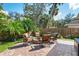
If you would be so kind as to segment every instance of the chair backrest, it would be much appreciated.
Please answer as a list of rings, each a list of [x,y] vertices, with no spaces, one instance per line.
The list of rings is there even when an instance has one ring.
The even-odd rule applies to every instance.
[[[24,33],[23,36],[24,40],[23,38],[23,41],[26,42],[28,41],[28,37],[29,37],[28,33]]]
[[[38,33],[37,31],[35,34],[36,37],[39,37],[40,35],[39,31]]]
[[[28,38],[29,36],[29,34],[28,33],[24,33],[24,35],[23,36]]]

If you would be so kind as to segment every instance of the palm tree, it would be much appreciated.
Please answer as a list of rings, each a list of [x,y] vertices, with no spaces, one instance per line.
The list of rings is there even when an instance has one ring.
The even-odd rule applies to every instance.
[[[56,16],[58,14],[58,10],[59,10],[58,6],[62,5],[64,3],[53,3],[50,9],[49,14],[52,16]]]
[[[53,17],[57,15],[59,10],[58,6],[62,5],[64,3],[54,3],[49,5],[52,5],[49,11],[50,17],[51,18],[48,23],[48,26],[52,26],[52,23],[49,22],[53,22],[54,24],[54,18]]]
[[[16,41],[16,35],[20,35],[24,33],[25,31],[25,29],[24,29],[21,21],[17,20],[10,20],[10,22],[8,24],[8,30],[10,33],[9,32],[11,39],[14,39],[12,40]]]

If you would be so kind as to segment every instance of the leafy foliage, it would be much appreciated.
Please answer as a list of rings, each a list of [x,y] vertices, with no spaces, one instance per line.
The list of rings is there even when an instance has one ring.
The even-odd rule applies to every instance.
[[[65,19],[62,19],[55,21],[55,26],[58,27],[62,27],[60,28],[65,27],[67,27],[64,25],[71,23],[69,22],[73,21],[73,18],[74,14],[68,13],[65,17]]]
[[[34,22],[30,19],[28,18],[26,18],[22,21],[23,25],[23,26],[26,31],[26,32],[33,31],[37,31],[37,27]]]
[[[50,5],[50,9],[49,12],[50,18],[48,22],[48,28],[51,27],[55,27],[55,23],[54,16],[56,16],[58,14],[59,10],[60,9],[58,7],[63,4],[61,3],[50,3],[52,4],[48,4]]]
[[[16,21],[11,21],[8,25],[8,30],[9,28],[10,32],[15,32],[17,34],[21,34],[25,32],[24,28],[23,30],[23,26],[22,23],[18,20],[14,20]]]
[[[0,10],[3,10],[2,3],[0,3]]]
[[[18,20],[16,17],[16,20],[10,18],[9,20],[8,17],[8,16],[3,13],[1,13],[0,16],[0,37],[2,37],[2,39],[8,39],[6,38],[10,39],[9,38],[11,39],[16,38],[17,35],[20,35],[24,33],[25,32],[32,31],[36,31],[37,29],[37,27],[32,20],[28,18],[24,18],[23,20]]]
[[[44,28],[46,28],[48,23],[49,18],[50,19],[49,15],[45,14],[43,15],[41,15],[40,18],[39,23],[39,27]]]
[[[37,3],[39,4],[35,3],[33,4],[24,4],[24,14],[27,18],[28,17],[34,21],[37,26],[39,22],[40,15],[44,14],[44,13],[46,10],[46,4],[42,3]]]

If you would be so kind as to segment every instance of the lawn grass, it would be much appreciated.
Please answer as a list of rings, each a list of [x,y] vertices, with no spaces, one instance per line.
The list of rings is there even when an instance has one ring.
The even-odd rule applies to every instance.
[[[22,39],[17,39],[16,42],[3,42],[0,46],[0,52],[2,52],[6,50],[7,49],[9,49],[7,48],[13,46],[17,43],[23,42],[22,41]]]

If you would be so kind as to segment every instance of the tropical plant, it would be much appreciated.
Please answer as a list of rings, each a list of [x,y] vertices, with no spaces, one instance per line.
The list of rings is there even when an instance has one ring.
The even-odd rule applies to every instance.
[[[64,3],[54,3],[49,5],[51,5],[50,11],[49,9],[49,14],[52,16],[56,16],[57,15],[59,10],[58,6],[62,5]]]
[[[16,35],[19,35],[24,33],[25,31],[25,29],[24,29],[21,21],[19,20],[8,19],[8,15],[7,15],[1,11],[0,14],[0,36],[3,40],[9,38],[7,37],[12,38],[16,38]]]
[[[54,26],[55,22],[53,17],[57,15],[59,10],[58,6],[62,5],[64,3],[54,3],[49,5],[51,5],[50,11],[49,9],[50,18],[51,18],[48,22],[48,28],[50,26]]]
[[[37,31],[37,27],[33,21],[29,18],[25,18],[22,22],[23,26],[26,31],[26,32],[33,31]]]
[[[10,20],[10,22],[8,24],[8,30],[10,34],[10,37],[14,39],[16,39],[16,35],[20,35],[24,33],[25,31],[25,29],[24,29],[21,21],[17,20]]]
[[[2,5],[0,10],[0,38],[2,40],[6,39],[6,38],[8,35],[7,35],[8,33],[7,32],[8,31],[7,25],[8,26],[9,20],[7,18],[8,18],[8,15],[6,15],[5,13],[4,14],[2,9]],[[0,4],[1,5],[1,4]]]

